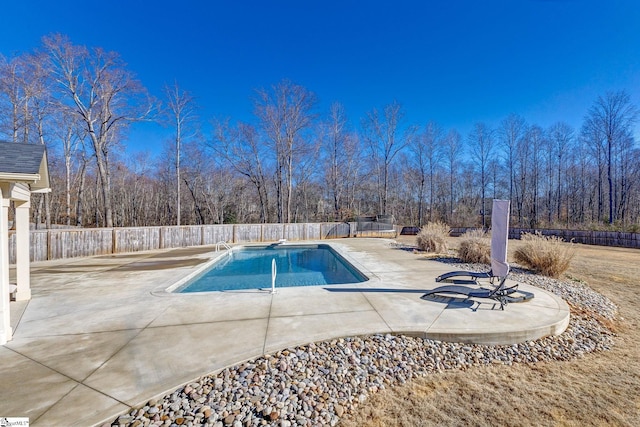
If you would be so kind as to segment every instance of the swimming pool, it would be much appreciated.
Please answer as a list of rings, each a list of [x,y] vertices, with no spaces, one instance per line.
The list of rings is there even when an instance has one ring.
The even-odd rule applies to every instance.
[[[356,283],[367,281],[367,277],[346,260],[330,246],[325,244],[273,244],[266,246],[248,246],[232,249],[229,256],[222,256],[204,271],[174,291],[183,293],[251,289],[271,288],[272,280],[272,263],[274,259],[277,269],[275,288],[297,286],[309,286]]]

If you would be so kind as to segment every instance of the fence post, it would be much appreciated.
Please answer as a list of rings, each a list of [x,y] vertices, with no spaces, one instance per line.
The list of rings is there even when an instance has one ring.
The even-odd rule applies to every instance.
[[[52,260],[52,250],[51,233],[51,229],[48,229],[47,232],[47,236],[46,240],[47,244],[47,254],[46,259],[48,260]]]
[[[112,249],[111,253],[114,254],[116,254],[118,249],[117,246],[116,232],[116,228],[114,227],[112,230],[111,237],[112,235]]]

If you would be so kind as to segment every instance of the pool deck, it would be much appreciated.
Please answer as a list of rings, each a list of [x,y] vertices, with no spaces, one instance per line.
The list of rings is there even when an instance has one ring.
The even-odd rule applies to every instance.
[[[264,291],[232,291],[203,294],[167,294],[164,289],[195,271],[215,255],[214,247],[197,247],[32,263],[32,300],[11,303],[14,339],[0,348],[0,417],[28,417],[32,426],[77,426],[98,425],[114,419],[119,414],[197,378],[245,360],[292,346],[339,337],[377,333],[404,333],[445,340],[498,344],[520,342],[562,332],[569,323],[569,308],[561,299],[537,288],[520,284],[520,289],[534,293],[536,298],[526,302],[509,304],[504,311],[491,300],[465,301],[453,298],[420,299],[423,293],[440,285],[434,279],[452,267],[395,246],[392,240],[359,238],[322,241],[335,247],[371,280],[364,283],[326,287],[281,288],[274,295]]]

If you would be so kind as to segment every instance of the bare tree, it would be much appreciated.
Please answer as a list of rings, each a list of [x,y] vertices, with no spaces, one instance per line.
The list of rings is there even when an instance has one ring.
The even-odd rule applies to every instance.
[[[182,177],[184,183],[191,196],[192,208],[188,212],[195,212],[195,224],[205,224],[204,207],[205,203],[201,195],[204,191],[202,189],[204,181],[212,178],[217,172],[213,167],[211,160],[206,154],[204,148],[204,144],[193,141],[189,141],[184,146],[186,154],[185,173]],[[190,223],[194,223],[194,218],[188,218]]]
[[[640,164],[637,160],[640,156],[640,148],[636,147],[633,147],[626,158],[625,158],[628,163],[628,168],[626,172],[628,186],[627,187],[627,191],[628,197],[625,197],[626,204],[625,207],[625,215],[623,219],[628,222],[625,223],[637,229],[640,225],[640,193],[639,189],[640,177]]]
[[[47,132],[51,128],[50,123],[54,113],[56,104],[53,97],[52,90],[52,83],[50,77],[50,73],[47,67],[47,59],[45,55],[41,53],[27,55],[27,68],[30,78],[26,80],[25,90],[27,97],[25,108],[24,116],[27,121],[25,129],[28,131],[30,123],[34,128],[38,143],[46,146],[50,149],[53,144],[51,132]],[[44,193],[40,202],[44,204],[45,216],[45,223],[47,229],[51,228],[52,221],[51,214],[51,206],[50,193]],[[25,142],[29,139],[26,131],[25,133]]]
[[[146,91],[127,69],[117,53],[107,52],[100,48],[95,48],[90,51],[84,47],[73,45],[67,37],[60,35],[44,37],[43,42],[51,64],[54,78],[66,98],[71,111],[82,120],[94,151],[104,206],[104,218],[106,227],[114,227],[109,166],[109,154],[111,146],[117,141],[128,124],[148,118],[153,110],[154,105]]]
[[[45,144],[45,121],[51,113],[51,90],[45,58],[38,54],[27,53],[8,60],[0,55],[0,97],[5,99],[6,104],[0,111],[4,110],[3,115],[8,118],[9,126],[5,124],[4,128],[10,128],[10,139],[14,142]]]
[[[566,160],[566,173],[565,177],[566,185],[566,197],[567,211],[566,226],[569,227],[571,223],[582,223],[586,221],[587,211],[588,195],[595,187],[589,180],[589,170],[591,166],[589,159],[588,148],[585,143],[576,143],[567,153]]]
[[[167,103],[167,109],[166,114],[173,125],[174,129],[176,181],[176,224],[181,226],[181,196],[180,192],[181,184],[180,164],[181,156],[181,145],[184,139],[187,139],[196,133],[188,127],[197,119],[195,101],[194,97],[187,91],[181,89],[176,81],[172,86],[164,85],[164,92]]]
[[[423,131],[419,133],[412,139],[411,150],[413,154],[413,161],[419,173],[418,200],[418,221],[420,225],[424,225],[424,199],[426,182],[428,177],[429,185],[429,208],[428,221],[431,221],[434,210],[434,185],[435,171],[442,157],[442,130],[436,123],[430,121],[425,127]]]
[[[348,120],[343,106],[337,103],[331,104],[328,120],[325,124],[324,145],[323,149],[325,161],[325,179],[330,197],[332,202],[335,220],[340,220],[349,215],[345,212],[351,207],[353,196],[353,187],[357,178],[359,163],[359,151],[357,135],[346,128]]]
[[[76,216],[76,226],[84,226],[84,201],[86,178],[86,174],[89,161],[86,150],[84,149],[79,151],[79,165],[77,191],[75,212]]]
[[[470,148],[471,157],[480,173],[481,207],[482,227],[486,228],[486,215],[485,202],[487,185],[489,181],[488,171],[488,167],[493,154],[494,142],[493,132],[485,123],[476,123],[473,128],[468,137]]]
[[[291,222],[291,209],[294,175],[294,170],[296,166],[297,156],[301,156],[309,148],[305,146],[308,141],[304,134],[311,129],[315,116],[312,111],[316,103],[315,95],[303,87],[287,80],[283,80],[268,91],[262,90],[258,92],[258,97],[255,102],[255,113],[260,121],[261,129],[275,151],[276,169],[275,175],[277,206],[277,222]]]
[[[322,195],[322,187],[319,183],[319,179],[322,175],[317,166],[319,162],[321,144],[321,140],[317,139],[314,143],[310,141],[307,147],[305,154],[301,156],[294,170],[295,189],[293,194],[295,202],[292,211],[292,222],[308,222],[316,219],[324,214],[324,203]]]
[[[565,196],[569,196],[566,190],[566,183],[564,177],[566,173],[566,167],[567,155],[573,145],[574,131],[566,122],[559,122],[551,126],[549,133],[549,139],[552,150],[550,150],[555,159],[555,192],[551,188],[552,193],[548,196],[555,199],[556,220],[560,223],[562,212],[562,203]]]
[[[407,128],[402,126],[404,115],[401,105],[395,101],[384,107],[382,114],[376,109],[372,110],[363,121],[363,134],[371,152],[376,172],[378,196],[378,210],[383,214],[387,214],[387,204],[389,185],[389,174],[395,158],[410,142],[415,132],[415,128],[411,127]]]
[[[606,149],[603,131],[595,119],[588,116],[582,126],[580,138],[581,144],[587,146],[589,155],[595,164],[597,173],[596,198],[596,202],[597,206],[595,210],[591,209],[591,213],[592,219],[596,219],[598,222],[602,221],[604,208],[604,178],[606,174]]]
[[[617,194],[615,186],[615,164],[618,159],[616,155],[620,147],[628,138],[632,126],[636,121],[638,114],[637,108],[631,103],[629,95],[624,91],[608,92],[604,97],[600,95],[589,110],[585,122],[585,126],[593,128],[591,132],[599,132],[604,140],[605,148],[606,170],[608,189],[608,197],[609,223],[613,224],[616,219],[615,200]]]
[[[623,225],[627,223],[629,207],[629,202],[631,193],[634,187],[637,187],[637,181],[633,179],[634,173],[638,168],[638,155],[639,151],[635,146],[635,141],[630,131],[626,136],[621,138],[618,145],[617,156],[617,170],[618,182],[616,186],[616,196],[615,200],[616,210],[616,218],[622,221]]]
[[[509,199],[512,200],[514,191],[515,167],[516,158],[515,157],[518,143],[526,131],[525,119],[515,114],[510,114],[507,118],[502,121],[499,130],[501,144],[503,148],[506,164],[509,171]]]
[[[327,130],[326,135],[325,150],[327,154],[327,175],[326,179],[333,204],[334,214],[334,218],[339,218],[341,197],[343,189],[341,185],[342,181],[340,163],[340,156],[346,141],[348,135],[345,129],[347,120],[344,108],[341,104],[335,103],[331,105],[329,121],[326,126]]]
[[[50,146],[50,142],[46,136],[46,122],[51,114],[51,90],[44,59],[40,54],[26,53],[8,60],[0,56],[0,100],[4,99],[0,106],[0,115],[4,115],[9,118],[4,124],[3,128],[9,128],[10,139],[14,142],[29,143],[37,143]],[[40,218],[44,209],[47,228],[51,226],[50,198],[48,193],[35,197],[35,204],[36,217]],[[40,224],[39,220],[36,225]]]
[[[26,73],[24,58],[20,56],[8,59],[0,54],[0,95],[3,95],[0,99],[4,100],[0,116],[4,120],[2,128],[12,142],[21,142],[19,134],[22,128],[24,136],[27,134],[26,127],[26,119],[23,114],[26,103],[26,97],[24,89],[25,83],[23,79]]]
[[[269,198],[266,169],[264,162],[267,157],[264,146],[259,139],[259,135],[254,127],[240,122],[237,127],[230,127],[228,122],[215,122],[214,127],[214,135],[210,147],[236,171],[247,178],[255,188],[260,204],[260,222],[269,222],[270,218],[269,211]]]
[[[538,226],[539,214],[539,199],[540,181],[541,175],[540,171],[541,167],[541,150],[545,142],[545,137],[543,129],[535,124],[529,128],[526,134],[525,139],[531,150],[531,154],[532,160],[530,168],[531,185],[532,191],[531,196],[530,219],[529,227],[534,228]]]
[[[54,136],[61,143],[65,174],[64,180],[65,184],[65,225],[71,225],[71,214],[72,204],[71,202],[73,166],[76,159],[80,158],[80,169],[79,171],[81,175],[79,183],[78,194],[82,194],[84,183],[84,174],[86,170],[86,156],[84,156],[84,130],[78,120],[74,120],[77,116],[61,114],[57,114],[54,123]],[[78,153],[82,153],[81,157]]]
[[[450,129],[443,141],[443,154],[447,162],[449,178],[449,202],[448,206],[449,220],[450,223],[453,219],[455,194],[454,189],[454,185],[456,178],[460,173],[458,169],[458,163],[463,150],[462,137],[455,129]]]

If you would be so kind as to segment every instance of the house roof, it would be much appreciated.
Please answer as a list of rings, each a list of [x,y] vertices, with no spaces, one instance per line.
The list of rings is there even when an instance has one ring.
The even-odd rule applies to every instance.
[[[0,141],[0,181],[21,182],[28,183],[33,191],[47,191],[49,188],[49,177],[46,150],[44,145],[36,144],[10,143],[10,142]]]

